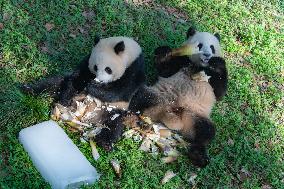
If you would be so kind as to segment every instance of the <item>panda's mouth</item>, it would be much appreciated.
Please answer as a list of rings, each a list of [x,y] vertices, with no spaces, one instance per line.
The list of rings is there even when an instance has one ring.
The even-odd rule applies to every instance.
[[[98,83],[102,83],[102,81],[100,81],[97,77],[96,79],[95,77],[94,82]]]
[[[209,64],[208,63],[210,59],[208,58],[200,58],[201,62],[205,64]]]

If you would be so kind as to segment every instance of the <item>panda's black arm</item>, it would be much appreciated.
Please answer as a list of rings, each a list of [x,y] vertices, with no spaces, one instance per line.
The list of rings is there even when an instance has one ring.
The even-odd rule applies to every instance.
[[[213,89],[217,100],[221,100],[223,96],[225,96],[227,91],[228,75],[226,67],[226,64],[224,59],[220,57],[213,57],[208,61],[209,67],[205,68],[204,70],[206,74],[206,75],[211,76],[209,80],[209,82]]]
[[[155,55],[155,65],[158,75],[158,76],[162,77],[167,78],[173,75],[178,72],[181,68],[186,67],[190,64],[190,58],[186,56],[180,56],[170,57],[164,58],[173,50],[168,46],[163,46],[156,48],[154,53]]]
[[[120,88],[124,90],[120,90],[120,97],[125,101],[129,101],[132,96],[137,89],[141,86],[146,83],[145,69],[144,66],[144,57],[142,53],[135,61],[126,71],[124,75],[121,79],[122,80],[113,84],[118,88]]]
[[[64,79],[64,80],[61,85],[59,97],[59,103],[61,103],[63,105],[70,105],[72,99],[74,95],[84,90],[84,89],[91,80],[95,78],[94,74],[92,74],[89,70],[88,66],[88,62],[90,55],[88,55],[88,56],[84,58],[78,66],[73,72],[70,76],[66,76]]]

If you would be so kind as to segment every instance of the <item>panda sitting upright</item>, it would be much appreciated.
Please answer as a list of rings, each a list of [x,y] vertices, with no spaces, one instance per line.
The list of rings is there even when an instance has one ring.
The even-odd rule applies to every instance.
[[[191,143],[189,151],[189,156],[193,164],[202,167],[206,166],[209,162],[206,147],[215,136],[215,128],[214,124],[210,118],[211,111],[216,101],[221,99],[226,94],[227,88],[227,71],[224,59],[220,57],[221,55],[221,50],[219,42],[219,38],[207,32],[198,32],[190,28],[187,35],[188,39],[180,49],[171,49],[168,47],[161,47],[156,50],[156,61],[158,72],[161,76],[153,86],[142,86],[135,94],[130,101],[129,110],[134,112],[138,111],[142,112],[144,116],[149,116],[153,121],[162,123],[170,129],[179,132]],[[203,80],[195,80],[193,77],[203,71],[209,78],[208,82]],[[172,54],[168,58],[164,59],[168,54]]]
[[[71,74],[67,75],[50,77],[37,82],[33,84],[27,84],[22,86],[22,89],[26,92],[33,94],[39,94],[44,91],[56,94],[55,98],[58,98],[58,103],[67,106],[71,105],[73,97],[83,91],[98,99],[103,102],[117,107],[117,109],[111,112],[105,112],[102,117],[102,118],[110,129],[102,129],[102,132],[95,138],[100,146],[100,141],[108,141],[111,143],[115,142],[121,134],[122,130],[122,125],[119,118],[112,121],[109,118],[118,111],[128,108],[129,101],[136,90],[145,83],[144,59],[141,47],[136,41],[131,38],[125,37],[112,37],[101,39],[97,37],[93,48],[91,54],[86,57]],[[110,131],[115,130],[115,132]]]

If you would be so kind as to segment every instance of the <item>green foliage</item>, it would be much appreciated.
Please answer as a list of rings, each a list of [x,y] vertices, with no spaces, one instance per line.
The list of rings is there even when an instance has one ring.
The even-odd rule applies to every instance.
[[[127,139],[121,140],[115,147],[115,151],[109,154],[99,148],[101,158],[96,162],[92,159],[91,150],[88,144],[80,142],[76,134],[68,133],[81,150],[102,175],[100,181],[94,185],[86,188],[187,188],[192,186],[188,181],[192,173],[198,174],[195,185],[198,188],[259,188],[267,184],[275,188],[284,188],[284,138],[283,109],[284,73],[283,69],[284,49],[284,29],[283,2],[274,0],[268,1],[243,0],[239,1],[203,0],[190,0],[186,1],[172,0],[136,4],[129,1],[97,1],[93,0],[81,1],[22,1],[18,0],[8,1],[0,1],[0,22],[4,25],[0,32],[0,150],[0,188],[49,188],[48,184],[41,177],[24,151],[17,138],[20,130],[33,124],[49,119],[52,99],[44,95],[37,97],[28,96],[21,93],[17,87],[24,82],[29,82],[50,74],[60,74],[73,68],[91,50],[94,37],[97,33],[103,37],[119,35],[133,36],[142,46],[145,54],[148,78],[150,83],[155,74],[153,67],[153,52],[156,47],[163,45],[178,46],[184,40],[187,29],[191,24],[201,31],[220,32],[222,45],[229,70],[229,94],[215,107],[212,117],[217,127],[217,135],[209,150],[211,161],[210,165],[203,169],[193,167],[186,156],[182,156],[177,162],[169,165],[162,165],[159,157],[143,153],[138,150],[139,144]],[[122,164],[122,179],[117,179],[108,161],[113,158],[117,158]],[[162,186],[159,182],[167,170],[173,170],[177,175],[168,183]],[[49,32],[45,27],[47,23],[53,25]],[[188,21],[184,15],[188,15]]]

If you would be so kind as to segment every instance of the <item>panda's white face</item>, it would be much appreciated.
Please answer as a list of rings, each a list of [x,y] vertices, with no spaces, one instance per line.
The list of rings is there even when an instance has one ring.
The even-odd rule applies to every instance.
[[[96,75],[95,81],[103,83],[109,83],[117,80],[121,78],[125,72],[125,71],[135,59],[139,56],[142,51],[140,47],[137,42],[130,38],[124,37],[109,37],[111,38],[100,39],[93,49],[89,61],[89,68],[92,73]]]
[[[221,53],[221,49],[219,39],[218,41],[217,37],[210,33],[206,32],[200,32],[196,31],[192,36],[189,36],[188,40],[184,43],[189,44],[196,44],[198,48],[197,48],[199,51],[200,60],[202,65],[205,66],[207,65],[210,58],[216,56],[222,56]]]
[[[120,60],[119,56],[113,54],[109,52],[100,52],[94,51],[96,52],[93,52],[89,60],[89,67],[90,71],[96,75],[95,81],[103,83],[107,83],[112,82],[120,78],[123,74],[126,68],[126,65]]]

